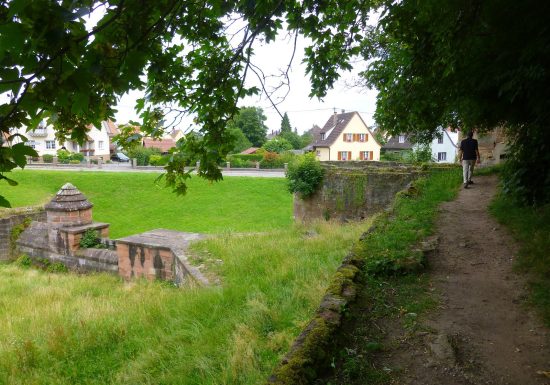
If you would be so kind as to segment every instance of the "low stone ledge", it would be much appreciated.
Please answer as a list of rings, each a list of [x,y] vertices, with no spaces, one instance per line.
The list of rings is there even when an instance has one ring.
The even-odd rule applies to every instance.
[[[349,304],[355,300],[362,263],[361,259],[350,253],[345,259],[334,275],[314,317],[294,342],[288,354],[284,357],[268,380],[268,384],[285,385],[291,385],[310,384],[330,363],[332,342],[335,334],[338,330],[344,316],[345,311]]]

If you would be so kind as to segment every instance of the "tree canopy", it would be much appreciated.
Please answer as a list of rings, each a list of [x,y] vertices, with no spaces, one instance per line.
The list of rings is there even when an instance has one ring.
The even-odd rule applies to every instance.
[[[265,142],[268,128],[265,124],[266,118],[261,108],[257,107],[242,107],[229,123],[229,127],[235,127],[241,130],[242,132],[254,147],[261,147]]]
[[[380,90],[375,117],[380,127],[389,133],[409,132],[423,141],[431,139],[439,125],[487,130],[497,125],[505,126],[511,143],[511,166],[507,188],[519,192],[525,202],[538,203],[550,200],[549,106],[550,30],[547,25],[550,4],[544,1],[478,0],[349,0],[285,0],[254,2],[244,0],[196,2],[173,0],[142,1],[132,0],[94,1],[11,0],[0,3],[0,141],[14,143],[13,127],[35,128],[43,118],[55,127],[58,138],[83,141],[90,122],[98,126],[101,120],[114,117],[114,108],[120,96],[132,89],[144,90],[145,96],[135,105],[141,114],[141,133],[160,137],[164,128],[176,125],[182,114],[193,114],[199,135],[189,135],[179,141],[166,170],[166,182],[177,193],[184,193],[189,172],[184,169],[185,165],[200,159],[199,175],[216,181],[222,177],[217,165],[232,148],[232,137],[227,123],[238,111],[237,100],[260,90],[245,87],[245,79],[256,70],[251,61],[255,44],[274,40],[279,33],[302,34],[311,42],[304,52],[312,97],[323,97],[344,70],[363,64],[365,85]],[[5,174],[14,168],[25,165],[25,156],[35,152],[23,142],[0,148],[0,178],[14,184]],[[129,127],[120,138],[121,144],[139,140],[139,134]],[[378,12],[379,22],[376,28],[368,23],[373,10]],[[8,204],[0,195],[0,205]]]
[[[289,118],[287,113],[285,112],[281,121],[280,133],[282,134],[288,132],[292,132],[292,129]]]

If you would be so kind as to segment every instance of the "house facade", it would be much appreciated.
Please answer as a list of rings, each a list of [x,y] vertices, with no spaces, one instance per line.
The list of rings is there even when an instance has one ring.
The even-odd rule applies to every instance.
[[[444,129],[439,126],[436,138],[435,137],[431,144],[432,158],[433,162],[442,163],[455,163],[459,144],[458,140],[459,136],[458,131],[454,132],[449,128]]]
[[[75,141],[69,140],[60,142],[55,136],[54,128],[50,125],[42,123],[36,128],[27,132],[22,129],[18,131],[28,138],[27,145],[35,149],[40,156],[47,155],[56,155],[58,150],[63,149],[76,153],[81,153],[86,156],[92,158],[100,158],[109,159],[110,153],[111,137],[117,133],[116,125],[110,121],[108,122],[102,122],[100,129],[90,125],[85,142],[81,145]]]
[[[335,113],[330,117],[322,128],[314,133],[314,140],[312,144],[312,149],[320,161],[331,161],[336,160],[341,161],[362,160],[369,161],[367,160],[380,161],[380,145],[376,140],[373,134],[364,122],[358,112],[343,112],[339,114]]]

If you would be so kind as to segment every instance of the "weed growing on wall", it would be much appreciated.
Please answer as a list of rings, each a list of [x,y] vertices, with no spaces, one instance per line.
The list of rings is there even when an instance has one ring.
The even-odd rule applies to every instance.
[[[80,247],[83,248],[95,248],[100,245],[101,245],[97,231],[92,229],[87,229],[89,230],[86,230],[82,237],[80,241]]]
[[[324,175],[324,171],[319,162],[313,153],[309,153],[299,157],[289,165],[286,176],[288,181],[288,188],[291,193],[297,193],[300,197],[305,198],[315,193],[320,188]]]

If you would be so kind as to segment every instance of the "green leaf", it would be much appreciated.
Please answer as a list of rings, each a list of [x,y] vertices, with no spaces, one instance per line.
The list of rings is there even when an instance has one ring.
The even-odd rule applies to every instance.
[[[17,186],[18,184],[18,182],[3,175],[0,175],[0,180],[2,179],[6,180],[9,185],[13,186]]]
[[[11,205],[9,201],[4,198],[4,197],[0,195],[0,207],[12,208],[11,207]]]
[[[24,168],[26,164],[26,156],[32,156],[37,157],[38,155],[36,151],[32,147],[28,146],[23,143],[18,143],[12,146],[12,156],[13,160],[19,167]]]

